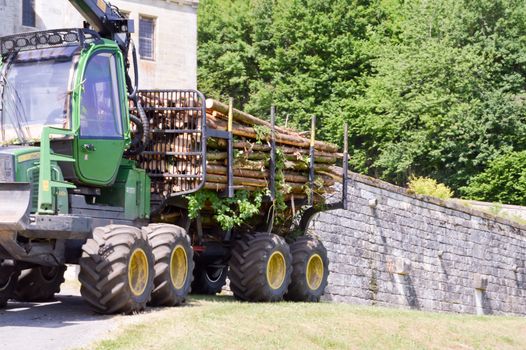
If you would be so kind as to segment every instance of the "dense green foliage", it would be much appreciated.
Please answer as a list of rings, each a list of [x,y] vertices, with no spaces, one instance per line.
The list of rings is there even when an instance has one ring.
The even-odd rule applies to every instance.
[[[469,186],[463,189],[466,195],[473,199],[480,200],[486,200],[504,203],[513,203],[521,205],[526,205],[526,150],[519,152],[512,152],[491,162],[486,170],[472,179]]]
[[[278,120],[306,130],[312,113],[318,116],[319,137],[334,142],[341,142],[341,125],[348,120],[351,134],[351,165],[355,171],[379,177],[398,184],[405,184],[411,175],[431,177],[451,187],[460,195],[474,196],[473,185],[466,187],[474,177],[484,171],[490,163],[505,154],[526,149],[526,7],[524,0],[369,0],[201,0],[199,14],[199,87],[209,96],[222,99],[233,95],[237,106],[261,116],[267,115],[271,103],[275,103],[279,112]],[[500,198],[504,201],[518,203],[515,196]],[[519,198],[526,198],[524,191]]]
[[[367,88],[364,95],[357,98],[357,115],[351,119],[355,150],[353,161],[356,168],[402,184],[411,173],[429,176],[458,189],[474,175],[482,171],[489,161],[513,149],[524,149],[526,140],[526,106],[525,102],[526,70],[526,7],[523,1],[506,1],[481,0],[477,1],[409,1],[397,9],[402,13],[395,19],[381,25],[393,33],[388,37],[381,35],[374,40],[377,56],[373,61],[376,69],[375,75],[367,79]]]
[[[342,111],[344,100],[355,95],[360,77],[371,73],[370,56],[367,46],[368,28],[373,23],[378,23],[376,6],[371,6],[369,1],[346,0],[342,1],[298,0],[202,0],[200,4],[199,21],[199,88],[209,96],[224,100],[231,96],[235,98],[236,105],[260,116],[268,115],[271,103],[277,104],[278,121],[284,122],[288,115],[291,124],[307,130],[312,113],[320,116],[322,134],[328,139],[340,139],[333,133],[332,124],[342,125]]]

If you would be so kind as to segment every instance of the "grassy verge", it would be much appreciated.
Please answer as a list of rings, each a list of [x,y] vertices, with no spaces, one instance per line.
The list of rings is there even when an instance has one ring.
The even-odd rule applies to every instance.
[[[90,349],[104,350],[125,349],[324,349],[526,349],[526,319],[517,317],[473,316],[434,313],[327,303],[311,304],[293,303],[260,304],[240,303],[227,296],[213,297],[193,297],[187,307],[172,308],[141,316],[140,322],[123,327],[113,339],[105,340],[93,345]]]

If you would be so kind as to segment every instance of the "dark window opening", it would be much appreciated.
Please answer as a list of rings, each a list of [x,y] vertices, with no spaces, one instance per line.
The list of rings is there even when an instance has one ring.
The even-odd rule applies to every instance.
[[[154,60],[155,40],[154,41],[155,29],[155,19],[141,16],[139,19],[139,54],[142,59]]]
[[[24,26],[35,27],[36,25],[36,16],[35,11],[34,0],[23,0],[22,7],[22,23]]]

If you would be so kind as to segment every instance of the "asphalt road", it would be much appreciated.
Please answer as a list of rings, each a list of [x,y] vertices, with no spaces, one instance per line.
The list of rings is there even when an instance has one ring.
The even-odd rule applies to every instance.
[[[0,310],[0,350],[38,350],[43,349],[47,350],[74,349],[87,346],[95,341],[106,338],[117,328],[124,323],[132,322],[133,317],[125,316],[101,316],[92,312],[80,297],[78,287],[65,284],[62,288],[62,292],[57,296],[55,301],[46,303],[30,303],[10,302],[6,309]]]

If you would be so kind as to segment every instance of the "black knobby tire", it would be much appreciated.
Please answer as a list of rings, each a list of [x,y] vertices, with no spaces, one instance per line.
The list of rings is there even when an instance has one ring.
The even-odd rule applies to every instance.
[[[288,292],[285,296],[286,300],[294,301],[313,302],[318,302],[323,294],[327,285],[327,281],[329,273],[329,261],[327,256],[327,252],[321,241],[313,237],[307,236],[301,236],[293,243],[290,246],[293,262],[293,267],[292,280]],[[320,267],[323,269],[321,272]]]
[[[60,292],[60,286],[65,281],[64,274],[66,266],[62,265],[54,267],[41,266],[24,270],[20,274],[15,292],[14,298],[18,301],[31,302],[41,302],[50,301],[54,299],[55,294]]]
[[[191,290],[191,286],[193,278],[193,271],[194,267],[193,252],[189,237],[184,229],[176,225],[164,224],[152,224],[142,229],[148,237],[153,253],[155,270],[154,287],[150,304],[154,306],[177,306],[183,304]]]
[[[0,309],[6,306],[9,299],[13,298],[16,287],[17,281],[18,281],[19,271],[17,271],[12,273],[8,276],[4,276],[0,281]]]
[[[249,234],[237,241],[232,251],[232,256],[229,262],[229,271],[230,287],[236,298],[241,300],[250,301],[274,302],[283,300],[283,297],[286,292],[291,280],[292,267],[291,264],[292,259],[288,245],[283,238],[274,234],[262,233],[256,233],[254,234]],[[280,260],[283,266],[282,275],[272,287],[272,277],[267,272],[268,265],[276,256]]]
[[[145,233],[139,229],[134,227],[121,225],[111,225],[95,228],[92,237],[82,246],[83,252],[79,262],[80,266],[79,280],[81,284],[81,294],[85,301],[98,313],[107,314],[123,313],[128,314],[142,311],[145,307],[150,298],[153,287],[154,268],[152,252]]]
[[[192,284],[192,293],[199,294],[214,295],[222,291],[223,287],[225,286],[228,272],[228,266],[220,267],[201,265],[198,264],[195,269],[194,274],[194,280]]]

